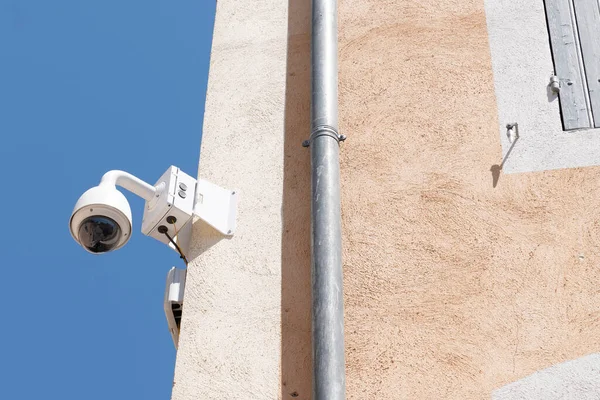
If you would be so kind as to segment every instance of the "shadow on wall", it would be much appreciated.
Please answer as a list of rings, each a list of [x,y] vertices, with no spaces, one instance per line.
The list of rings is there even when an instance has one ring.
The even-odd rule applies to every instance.
[[[506,154],[503,158],[501,164],[496,164],[491,166],[490,171],[492,174],[492,185],[494,189],[497,185],[500,177],[500,174],[508,158],[519,139],[519,137],[517,137],[513,142],[510,147]]]
[[[518,381],[505,386],[493,392],[491,400],[515,400],[519,399],[538,400],[556,400],[560,399],[579,400],[596,399],[600,398],[600,352],[574,360],[561,363],[535,373]]]
[[[311,399],[312,395],[311,304],[310,223],[310,152],[300,145],[308,137],[310,120],[310,21],[311,5],[309,1],[301,0],[289,0],[288,19],[287,75],[286,84],[283,202],[282,211],[283,229],[282,238],[281,337],[281,399]]]

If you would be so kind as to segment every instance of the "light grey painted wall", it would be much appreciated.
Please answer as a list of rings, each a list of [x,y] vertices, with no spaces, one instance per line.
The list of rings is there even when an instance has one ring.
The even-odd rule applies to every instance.
[[[515,0],[485,0],[485,6],[494,75],[495,87],[498,109],[500,138],[505,156],[510,147],[507,135],[506,124],[518,122],[520,136],[505,163],[503,168],[505,173],[537,171],[554,169],[600,165],[600,129],[573,131],[563,131],[560,118],[559,103],[556,96],[548,90],[549,77],[554,74],[543,1]]]
[[[281,217],[282,197],[287,25],[287,1],[218,0],[204,126],[199,176],[222,186],[238,190],[239,196],[237,230],[232,239],[222,239],[210,228],[200,222],[194,225],[184,302],[183,315],[172,396],[172,400],[225,399],[277,399],[280,390],[281,280]]]
[[[537,372],[527,377],[498,389],[493,393],[492,400],[595,400],[600,399],[600,354],[595,354],[559,364]]]

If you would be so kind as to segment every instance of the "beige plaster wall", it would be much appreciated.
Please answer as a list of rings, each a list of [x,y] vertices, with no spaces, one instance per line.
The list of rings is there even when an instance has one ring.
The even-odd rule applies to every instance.
[[[396,1],[384,0],[340,0],[340,130],[349,137],[342,149],[342,177],[346,318],[347,386],[349,399],[490,399],[494,390],[543,368],[600,351],[600,226],[599,222],[600,168],[588,168],[526,174],[503,175],[498,169],[501,155],[496,106],[483,0],[460,1],[442,0]],[[499,175],[495,185],[492,172]]]
[[[233,238],[225,239],[200,221],[194,225],[184,300],[183,313],[172,396],[172,400],[239,399],[274,399],[280,391],[281,327],[281,264],[284,130],[285,93],[287,50],[287,3],[273,0],[251,1],[232,1],[220,0],[217,6],[199,170],[199,176],[219,185],[236,190],[239,195],[237,229]]]
[[[504,400],[517,390],[498,390],[539,370],[600,352],[600,279],[599,168],[587,168],[525,174],[503,175],[497,113],[483,0],[340,0],[340,129],[348,138],[341,151],[346,323],[347,397],[353,399],[491,399],[494,392]],[[309,199],[309,153],[299,145],[308,136],[310,80],[309,38],[310,8],[309,0],[219,1],[210,76],[200,175],[225,186],[241,188],[239,231],[233,239],[219,241],[204,227],[195,225],[194,261],[189,269],[173,396],[174,400],[208,398],[311,399]],[[585,366],[598,357],[584,358]]]

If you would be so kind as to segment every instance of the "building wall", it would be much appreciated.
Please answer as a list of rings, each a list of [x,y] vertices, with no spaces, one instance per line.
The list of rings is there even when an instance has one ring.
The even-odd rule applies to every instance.
[[[598,167],[506,174],[496,89],[498,73],[491,52],[484,0],[339,0],[340,132],[349,136],[341,151],[347,390],[348,399],[449,399],[592,398],[600,387],[597,376],[600,347],[600,274],[599,171]],[[309,1],[218,1],[200,168],[200,176],[241,191],[238,231],[231,240],[221,240],[196,223],[192,262],[189,268],[173,395],[174,400],[205,398],[311,399],[309,212],[309,152],[299,146],[309,133]]]
[[[596,201],[599,195],[600,171],[597,167],[508,175],[499,169],[503,155],[500,142],[498,112],[483,0],[461,1],[438,1],[342,0],[340,10],[340,90],[341,129],[348,137],[342,148],[342,169],[348,398],[357,399],[487,399],[500,388],[553,365],[600,351],[599,299],[600,217]],[[515,96],[523,110],[531,107],[525,98]],[[560,398],[556,396],[515,398]]]
[[[287,51],[286,53],[288,4],[274,0],[253,2],[220,0],[217,6],[203,134],[199,176],[219,185],[236,190],[239,196],[237,230],[231,239],[222,238],[216,231],[199,221],[194,225],[184,300],[184,311],[177,355],[172,400],[219,399],[262,399],[275,398],[280,386],[279,370],[280,362],[281,249],[282,231],[283,163],[285,92]]]

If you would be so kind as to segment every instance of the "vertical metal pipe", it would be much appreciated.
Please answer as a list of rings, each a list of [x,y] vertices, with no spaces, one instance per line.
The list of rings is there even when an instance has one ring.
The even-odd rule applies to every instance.
[[[311,125],[310,141],[312,174],[312,307],[313,355],[313,399],[318,400],[345,400],[344,316],[341,244],[340,179],[339,160],[338,107],[337,14],[337,0],[312,0],[312,45],[311,50],[312,72]]]

